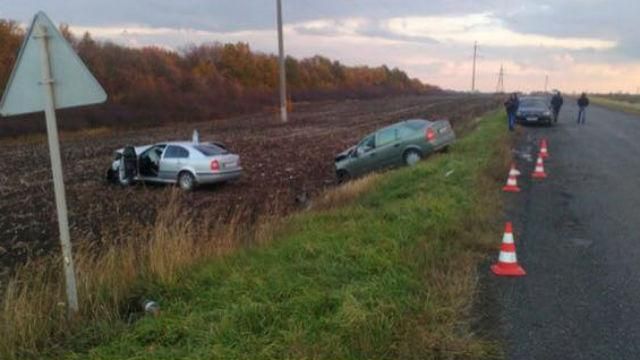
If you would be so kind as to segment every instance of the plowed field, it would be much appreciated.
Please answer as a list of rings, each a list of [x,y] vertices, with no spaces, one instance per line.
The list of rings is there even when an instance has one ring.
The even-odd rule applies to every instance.
[[[105,174],[114,150],[128,144],[139,145],[163,141],[190,139],[194,127],[199,130],[201,141],[214,140],[224,143],[234,152],[240,154],[245,172],[240,180],[229,184],[203,187],[191,193],[179,194],[179,200],[192,210],[195,217],[224,220],[242,210],[247,222],[264,213],[285,214],[305,205],[300,199],[312,199],[325,188],[335,185],[333,157],[376,128],[407,118],[449,118],[458,132],[462,132],[473,119],[498,105],[499,99],[484,96],[440,95],[376,99],[372,100],[296,104],[287,124],[280,123],[274,113],[262,113],[200,123],[183,124],[143,130],[106,132],[62,137],[62,154],[73,240],[79,238],[96,241],[125,218],[145,224],[152,222],[158,209],[167,204],[169,195],[175,187],[141,185],[123,188],[105,183]],[[57,224],[47,144],[43,142],[22,143],[14,141],[0,141],[0,273],[32,256],[40,256],[57,247]]]

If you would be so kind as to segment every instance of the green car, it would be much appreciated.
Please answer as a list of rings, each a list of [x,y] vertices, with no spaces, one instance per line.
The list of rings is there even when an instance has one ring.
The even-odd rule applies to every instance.
[[[448,120],[431,121],[420,119],[413,119],[397,123],[379,130],[367,136],[356,145],[337,155],[335,159],[336,174],[339,182],[343,182],[355,177],[374,171],[395,166],[403,165],[413,166],[423,158],[434,152],[445,150],[455,141],[455,134]]]

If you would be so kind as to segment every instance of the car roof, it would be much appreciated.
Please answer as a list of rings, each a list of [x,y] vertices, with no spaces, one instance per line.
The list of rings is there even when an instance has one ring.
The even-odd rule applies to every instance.
[[[393,124],[377,130],[375,131],[377,132],[391,128],[394,128],[405,124],[412,123],[430,123],[431,121],[424,119],[406,119],[408,120],[403,120]]]
[[[519,100],[522,101],[528,100],[531,101],[538,101],[545,102],[546,100],[546,98],[545,97],[537,96],[527,96],[523,97]]]
[[[373,132],[368,134],[363,138],[369,138],[367,137],[373,136],[378,132],[393,128],[409,123],[419,123],[417,122],[431,123],[431,121],[424,119],[406,119],[408,120],[403,120],[398,122],[376,130]]]
[[[137,152],[143,151],[153,146],[162,145],[175,145],[187,147],[192,148],[196,145],[217,145],[210,142],[206,142],[194,143],[191,141],[168,141],[166,142],[157,142],[152,144],[148,144],[144,145],[134,146]],[[115,152],[122,152],[125,148],[120,148],[115,150]]]
[[[166,145],[175,145],[187,147],[193,147],[199,145],[214,145],[213,143],[209,142],[203,142],[195,143],[191,141],[170,141],[166,142],[159,142],[154,145],[161,145],[159,144]]]
[[[406,123],[410,123],[423,122],[430,123],[431,121],[424,119],[419,119],[415,118],[417,119],[410,119],[403,121],[397,124]]]

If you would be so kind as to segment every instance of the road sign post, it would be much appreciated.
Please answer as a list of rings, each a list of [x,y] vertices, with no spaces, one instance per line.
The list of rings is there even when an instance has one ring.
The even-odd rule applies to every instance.
[[[44,99],[44,107],[49,148],[52,170],[56,207],[58,218],[59,232],[63,259],[68,306],[70,313],[77,313],[79,309],[77,293],[76,281],[68,221],[66,198],[63,176],[56,117],[54,91],[53,85],[55,80],[52,77],[49,53],[47,28],[37,24],[35,31],[35,37],[41,42],[41,58],[42,84]]]
[[[0,115],[9,116],[43,111],[45,115],[49,149],[50,154],[64,270],[69,314],[76,314],[79,309],[76,281],[69,227],[64,183],[55,109],[67,108],[100,103],[106,101],[107,96],[103,89],[58,30],[43,12],[39,12],[35,17],[26,35],[0,103]]]

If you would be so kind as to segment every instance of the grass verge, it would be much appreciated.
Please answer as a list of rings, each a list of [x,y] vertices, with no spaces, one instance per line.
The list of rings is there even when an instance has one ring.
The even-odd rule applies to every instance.
[[[634,114],[640,114],[640,103],[635,103],[624,101],[592,96],[590,99],[594,104],[629,113]]]
[[[503,115],[496,113],[484,118],[475,131],[460,141],[448,154],[435,156],[418,166],[362,179],[326,195],[314,210],[292,216],[276,231],[271,245],[241,251],[217,260],[197,265],[177,274],[171,281],[159,281],[144,288],[161,306],[160,316],[145,317],[130,325],[122,325],[96,346],[80,343],[72,344],[63,355],[71,359],[171,359],[182,358],[223,359],[320,358],[341,359],[400,358],[404,359],[483,358],[495,356],[500,352],[495,344],[472,332],[470,312],[477,286],[477,265],[499,245],[501,201],[500,184],[509,162],[508,141]],[[99,325],[84,328],[93,340],[104,331]]]
[[[156,284],[174,285],[180,280],[182,271],[203,261],[220,257],[248,243],[262,243],[271,238],[270,234],[279,224],[278,219],[260,219],[251,227],[241,225],[238,220],[244,217],[242,213],[236,214],[228,224],[222,224],[206,221],[195,222],[187,210],[178,206],[177,196],[183,195],[175,189],[159,213],[153,226],[142,226],[134,222],[124,222],[114,225],[122,228],[115,238],[103,239],[99,249],[83,241],[76,243],[74,255],[80,304],[80,313],[72,319],[68,318],[65,305],[65,290],[62,274],[62,260],[57,256],[41,258],[18,269],[8,282],[0,287],[0,360],[59,358],[62,351],[72,348],[88,348],[122,331],[142,315],[142,301]]]

